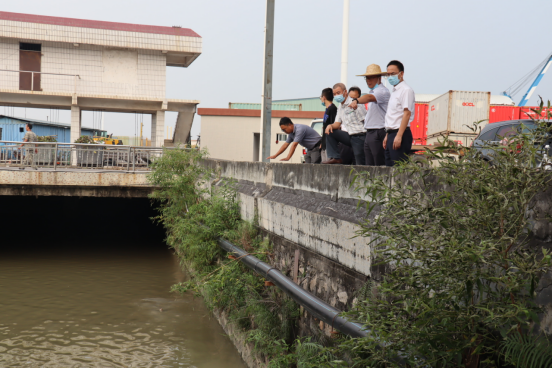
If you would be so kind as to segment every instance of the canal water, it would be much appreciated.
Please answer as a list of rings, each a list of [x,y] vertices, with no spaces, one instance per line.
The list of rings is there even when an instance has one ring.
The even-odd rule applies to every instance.
[[[0,367],[244,367],[241,358],[222,329],[203,304],[202,299],[170,293],[170,286],[187,278],[176,258],[163,241],[164,232],[149,219],[154,214],[147,200],[109,200],[66,198],[12,198],[0,198],[0,229],[2,233],[0,249]]]

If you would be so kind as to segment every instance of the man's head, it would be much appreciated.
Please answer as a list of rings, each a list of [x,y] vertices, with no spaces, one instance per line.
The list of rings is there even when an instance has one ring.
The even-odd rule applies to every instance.
[[[366,76],[365,78],[367,85],[370,88],[368,89],[372,89],[376,87],[376,85],[380,85],[381,83],[381,76]]]
[[[375,88],[377,84],[381,84],[381,79],[382,75],[384,75],[387,73],[381,71],[381,67],[379,65],[375,64],[370,64],[366,69],[366,73],[362,74],[356,76],[361,76],[365,79],[368,86],[371,89]]]
[[[401,82],[403,81],[404,75],[404,68],[403,64],[399,61],[395,60],[392,60],[387,66],[387,74],[388,80],[391,85],[396,85]]]
[[[361,95],[361,90],[359,87],[355,86],[354,86],[349,89],[348,94],[351,98],[356,99],[358,99]]]
[[[323,103],[324,103],[327,101],[331,103],[332,101],[333,103],[333,92],[331,88],[326,88],[322,90],[321,96],[320,98]]]
[[[32,129],[32,124],[26,124],[26,129],[27,131],[31,131]]]
[[[294,125],[290,118],[286,117],[283,117],[280,121],[279,123],[281,130],[287,134],[289,134],[293,133],[294,129]]]
[[[346,85],[342,83],[338,83],[333,86],[333,92],[334,98],[337,102],[342,103],[346,100],[348,96],[347,91]]]

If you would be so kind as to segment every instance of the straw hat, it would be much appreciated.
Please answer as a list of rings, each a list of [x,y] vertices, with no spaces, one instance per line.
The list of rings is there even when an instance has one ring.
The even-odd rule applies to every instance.
[[[376,64],[371,64],[366,68],[366,72],[365,74],[357,75],[358,76],[383,76],[388,74],[386,72],[382,72],[380,66]]]

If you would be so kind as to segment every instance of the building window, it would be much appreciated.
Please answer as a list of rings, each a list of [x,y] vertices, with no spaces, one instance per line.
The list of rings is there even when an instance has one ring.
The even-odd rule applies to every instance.
[[[279,142],[281,141],[284,142],[287,140],[288,135],[286,134],[277,134],[276,140]]]
[[[36,51],[40,52],[41,50],[41,44],[25,43],[20,42],[20,50],[29,51]]]
[[[2,128],[0,128],[0,142],[2,139]]]
[[[24,127],[19,127],[19,132],[22,133],[24,132]]]

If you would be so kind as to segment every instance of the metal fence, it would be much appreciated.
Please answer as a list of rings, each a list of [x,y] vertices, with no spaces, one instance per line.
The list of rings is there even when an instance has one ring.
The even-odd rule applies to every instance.
[[[154,159],[163,155],[164,150],[173,148],[144,147],[134,146],[95,144],[81,144],[40,142],[26,143],[10,141],[0,141],[0,167],[41,168],[47,168],[55,170],[62,169],[91,169],[137,171],[151,171],[151,164]]]

